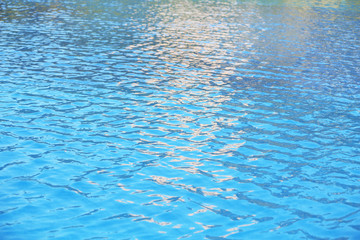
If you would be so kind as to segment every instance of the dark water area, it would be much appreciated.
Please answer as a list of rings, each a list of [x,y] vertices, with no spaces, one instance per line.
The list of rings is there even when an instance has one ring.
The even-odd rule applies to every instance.
[[[254,1],[218,0],[149,1],[101,0],[2,0],[0,6],[0,240],[45,239],[275,239],[360,239],[360,2],[355,0]]]

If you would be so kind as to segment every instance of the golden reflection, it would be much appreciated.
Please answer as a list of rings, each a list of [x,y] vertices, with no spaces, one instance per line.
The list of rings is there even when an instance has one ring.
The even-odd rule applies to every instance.
[[[147,192],[150,192],[154,190],[136,190],[130,194],[139,194]]]
[[[204,166],[204,163],[198,161],[195,161],[191,162],[184,162],[194,166]]]
[[[192,158],[180,155],[178,156],[177,157],[172,159],[172,160],[169,161],[171,162],[182,162],[186,160],[198,161],[198,159],[196,158]]]
[[[200,209],[196,211],[193,213],[188,214],[189,216],[193,216],[197,214],[202,213],[209,211],[209,209],[205,208],[201,208],[203,209]]]
[[[182,183],[174,183],[173,180],[176,181],[183,179],[178,177],[174,178],[169,178],[161,176],[151,176],[152,180],[158,184],[161,185],[171,185],[175,187],[179,187],[186,190],[191,192],[198,193],[205,196],[221,196],[221,192],[231,191],[230,189],[226,189],[222,190],[218,188],[212,188],[208,190],[207,191],[205,187],[196,187],[191,185],[187,185]],[[200,174],[199,170],[197,168],[187,167],[172,167],[175,169],[183,170],[192,174]],[[159,196],[164,199],[162,200],[154,200],[147,204],[157,205],[161,206],[156,202],[161,202],[169,200],[168,196],[154,195],[150,195],[153,196]],[[207,173],[205,174],[211,175],[211,174],[203,170],[202,169],[202,173]],[[184,201],[181,199],[176,199],[176,201]],[[235,196],[231,196],[227,198],[232,198]],[[170,199],[174,201],[174,198]]]
[[[235,143],[231,143],[231,141],[227,141],[230,143],[224,145],[224,147],[218,150],[213,152],[214,155],[224,155],[233,156],[233,152],[236,151],[245,144],[245,142]]]
[[[126,186],[120,183],[118,183],[117,186],[119,187],[124,191],[129,191],[131,190],[124,187]]]
[[[305,0],[307,1],[301,0],[283,0],[285,3],[293,6],[294,5],[308,8],[314,6],[314,7],[331,8],[339,8],[343,3],[343,1],[335,0]]]
[[[226,196],[223,198],[228,199],[237,200],[238,198],[234,195],[232,196]]]
[[[189,173],[194,174],[199,174],[199,169],[195,167],[184,167],[180,166],[182,167],[172,167],[175,169],[182,170]]]
[[[229,181],[234,179],[234,177],[230,176],[220,179],[218,177],[216,181],[218,182],[222,182]]]
[[[144,221],[157,224],[161,226],[165,226],[173,224],[170,222],[163,222],[155,221],[153,218],[145,216],[146,215],[138,215],[130,214],[128,215],[133,215],[131,216],[135,218],[131,221],[133,221],[137,222]]]
[[[172,178],[162,177],[164,176],[159,176],[151,175],[152,180],[158,184],[162,185],[171,184],[171,180],[175,180],[175,181],[183,179],[184,178],[178,177]]]
[[[182,224],[178,224],[174,226],[173,227],[173,228],[177,228],[177,229],[181,228]]]
[[[139,55],[138,62],[144,66],[142,71],[152,73],[145,76],[143,81],[131,81],[132,86],[145,91],[150,88],[151,100],[145,102],[147,106],[153,106],[154,112],[148,112],[147,116],[158,116],[161,109],[163,119],[169,120],[161,122],[163,126],[152,126],[150,121],[145,123],[155,130],[165,134],[161,138],[169,141],[161,141],[157,139],[153,141],[145,140],[161,135],[142,128],[142,143],[149,143],[151,149],[137,149],[142,153],[155,156],[165,155],[171,159],[166,162],[171,168],[193,174],[203,174],[214,179],[218,183],[234,180],[232,176],[222,176],[203,170],[204,163],[199,162],[197,157],[211,155],[210,157],[234,156],[236,152],[240,152],[246,143],[241,137],[243,130],[233,130],[226,139],[218,139],[218,133],[225,129],[232,129],[239,124],[239,119],[247,117],[249,108],[256,108],[255,102],[248,100],[246,96],[242,97],[240,107],[245,108],[242,112],[230,117],[215,117],[224,107],[228,107],[235,93],[231,89],[230,77],[237,76],[237,81],[246,81],[247,76],[269,75],[273,76],[279,73],[278,69],[269,67],[277,65],[277,61],[281,61],[280,66],[294,66],[294,62],[305,58],[308,43],[319,13],[310,7],[305,9],[309,4],[302,5],[300,0],[293,1],[283,0],[282,3],[261,7],[255,4],[244,4],[232,10],[232,4],[223,3],[205,6],[195,1],[183,0],[153,10],[159,17],[155,25],[149,22],[147,41],[134,41],[126,48]],[[218,190],[214,191],[183,184],[173,183],[177,179],[151,175],[153,181],[161,185],[171,185],[208,196],[220,196],[222,192]],[[334,0],[311,0],[310,6],[337,7],[341,4]],[[215,139],[221,142],[221,148],[211,149],[205,144]],[[220,4],[223,11],[227,9],[228,21],[223,18],[224,14],[218,15]],[[276,26],[268,26],[266,22],[268,18],[275,18]],[[259,156],[249,156],[248,162],[258,161]],[[238,166],[227,166],[227,168],[237,171]],[[143,127],[137,123],[133,123],[134,129]],[[236,199],[236,196],[223,196],[228,199]],[[140,101],[136,103],[140,106],[145,103]],[[128,106],[123,110],[133,111]],[[184,153],[190,153],[188,157],[183,157]],[[255,59],[260,65],[252,63]],[[143,53],[150,57],[141,57]],[[133,94],[144,94],[140,91]],[[187,143],[179,144],[180,140]],[[202,118],[203,113],[208,114]]]
[[[123,199],[116,199],[118,200],[114,200],[121,203],[124,203],[129,204],[129,203],[133,204],[134,202],[129,200]]]
[[[207,225],[200,222],[194,222],[204,228],[204,230],[206,230],[216,227],[220,226],[218,225]]]
[[[140,49],[141,52],[145,52],[156,57],[157,61],[164,63],[159,68],[155,68],[156,73],[156,77],[150,77],[145,81],[149,84],[157,88],[165,80],[167,85],[173,86],[175,88],[159,88],[159,92],[165,92],[168,96],[168,100],[171,100],[175,106],[182,106],[187,103],[191,104],[196,103],[199,109],[214,108],[231,99],[230,97],[219,93],[226,84],[223,78],[234,74],[235,66],[227,63],[229,60],[227,51],[232,51],[236,46],[223,40],[226,39],[231,39],[229,25],[221,22],[219,18],[214,14],[216,5],[203,9],[195,1],[185,0],[169,5],[165,12],[159,9],[154,10],[163,18],[158,24],[159,28],[153,28],[155,35],[150,43],[139,43],[126,47],[129,49]],[[177,114],[178,126],[189,129],[188,122],[195,122],[193,117],[180,114]],[[193,129],[192,138],[203,135],[207,135],[214,139],[213,133],[205,132],[201,129]],[[168,109],[164,102],[159,102],[157,106],[164,109]],[[197,147],[190,147],[186,150],[193,151],[198,151]],[[239,34],[244,36],[246,42],[246,31]],[[146,64],[147,59],[138,59]],[[181,92],[181,97],[172,97]],[[181,91],[185,89],[192,89],[189,91]],[[177,16],[175,19],[170,16]],[[226,5],[229,9],[231,5]],[[224,63],[228,66],[223,67]]]
[[[274,228],[269,230],[271,232],[279,230],[281,227],[282,226],[278,226]]]
[[[221,195],[221,194],[217,192],[203,191],[203,195],[206,196],[217,196]]]
[[[161,149],[160,147],[156,147],[156,145],[155,145],[151,147],[151,150],[145,149],[138,149],[137,151],[141,153],[153,156],[159,156],[161,155],[161,151],[157,152],[156,149],[162,150]],[[166,153],[170,156],[172,155],[172,152],[170,152]]]
[[[197,147],[193,146],[189,147],[191,146],[174,146],[175,148],[183,151],[191,151],[189,152],[193,151],[196,152],[194,151],[199,151],[199,149]]]
[[[259,221],[253,220],[251,222],[247,224],[243,224],[233,228],[232,228],[225,230],[231,233],[221,236],[224,238],[226,238],[231,235],[238,233],[242,231],[241,228],[248,227],[256,224],[260,222],[257,222]],[[255,216],[254,214],[253,216]]]
[[[171,205],[172,202],[186,202],[180,197],[172,196],[157,194],[150,194],[149,197],[159,197],[162,199],[155,199],[147,203],[142,204],[145,205],[151,205],[158,206]]]
[[[89,183],[93,185],[99,185],[99,184],[92,181],[86,181]]]

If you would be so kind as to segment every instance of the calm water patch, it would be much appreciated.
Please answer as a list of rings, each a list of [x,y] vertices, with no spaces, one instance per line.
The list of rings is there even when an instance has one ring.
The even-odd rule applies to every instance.
[[[166,0],[162,1],[68,0],[5,0],[0,5],[0,239],[250,239],[360,239],[360,233],[360,19],[360,4],[356,0],[258,1]]]

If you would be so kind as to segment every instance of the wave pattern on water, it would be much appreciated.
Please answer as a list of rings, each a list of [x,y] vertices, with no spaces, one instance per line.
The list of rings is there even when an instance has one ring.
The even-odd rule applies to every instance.
[[[286,3],[258,1],[70,1],[11,0],[0,3],[0,173],[0,239],[294,239],[357,239],[360,235],[359,169],[360,157],[360,33],[360,6],[354,1],[309,1]]]

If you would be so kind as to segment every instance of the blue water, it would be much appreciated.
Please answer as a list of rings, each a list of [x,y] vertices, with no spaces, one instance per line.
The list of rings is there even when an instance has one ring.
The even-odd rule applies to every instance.
[[[356,0],[251,1],[173,0],[149,1],[99,0],[2,0],[0,6],[0,240],[81,239],[302,239],[360,239],[360,3]]]

